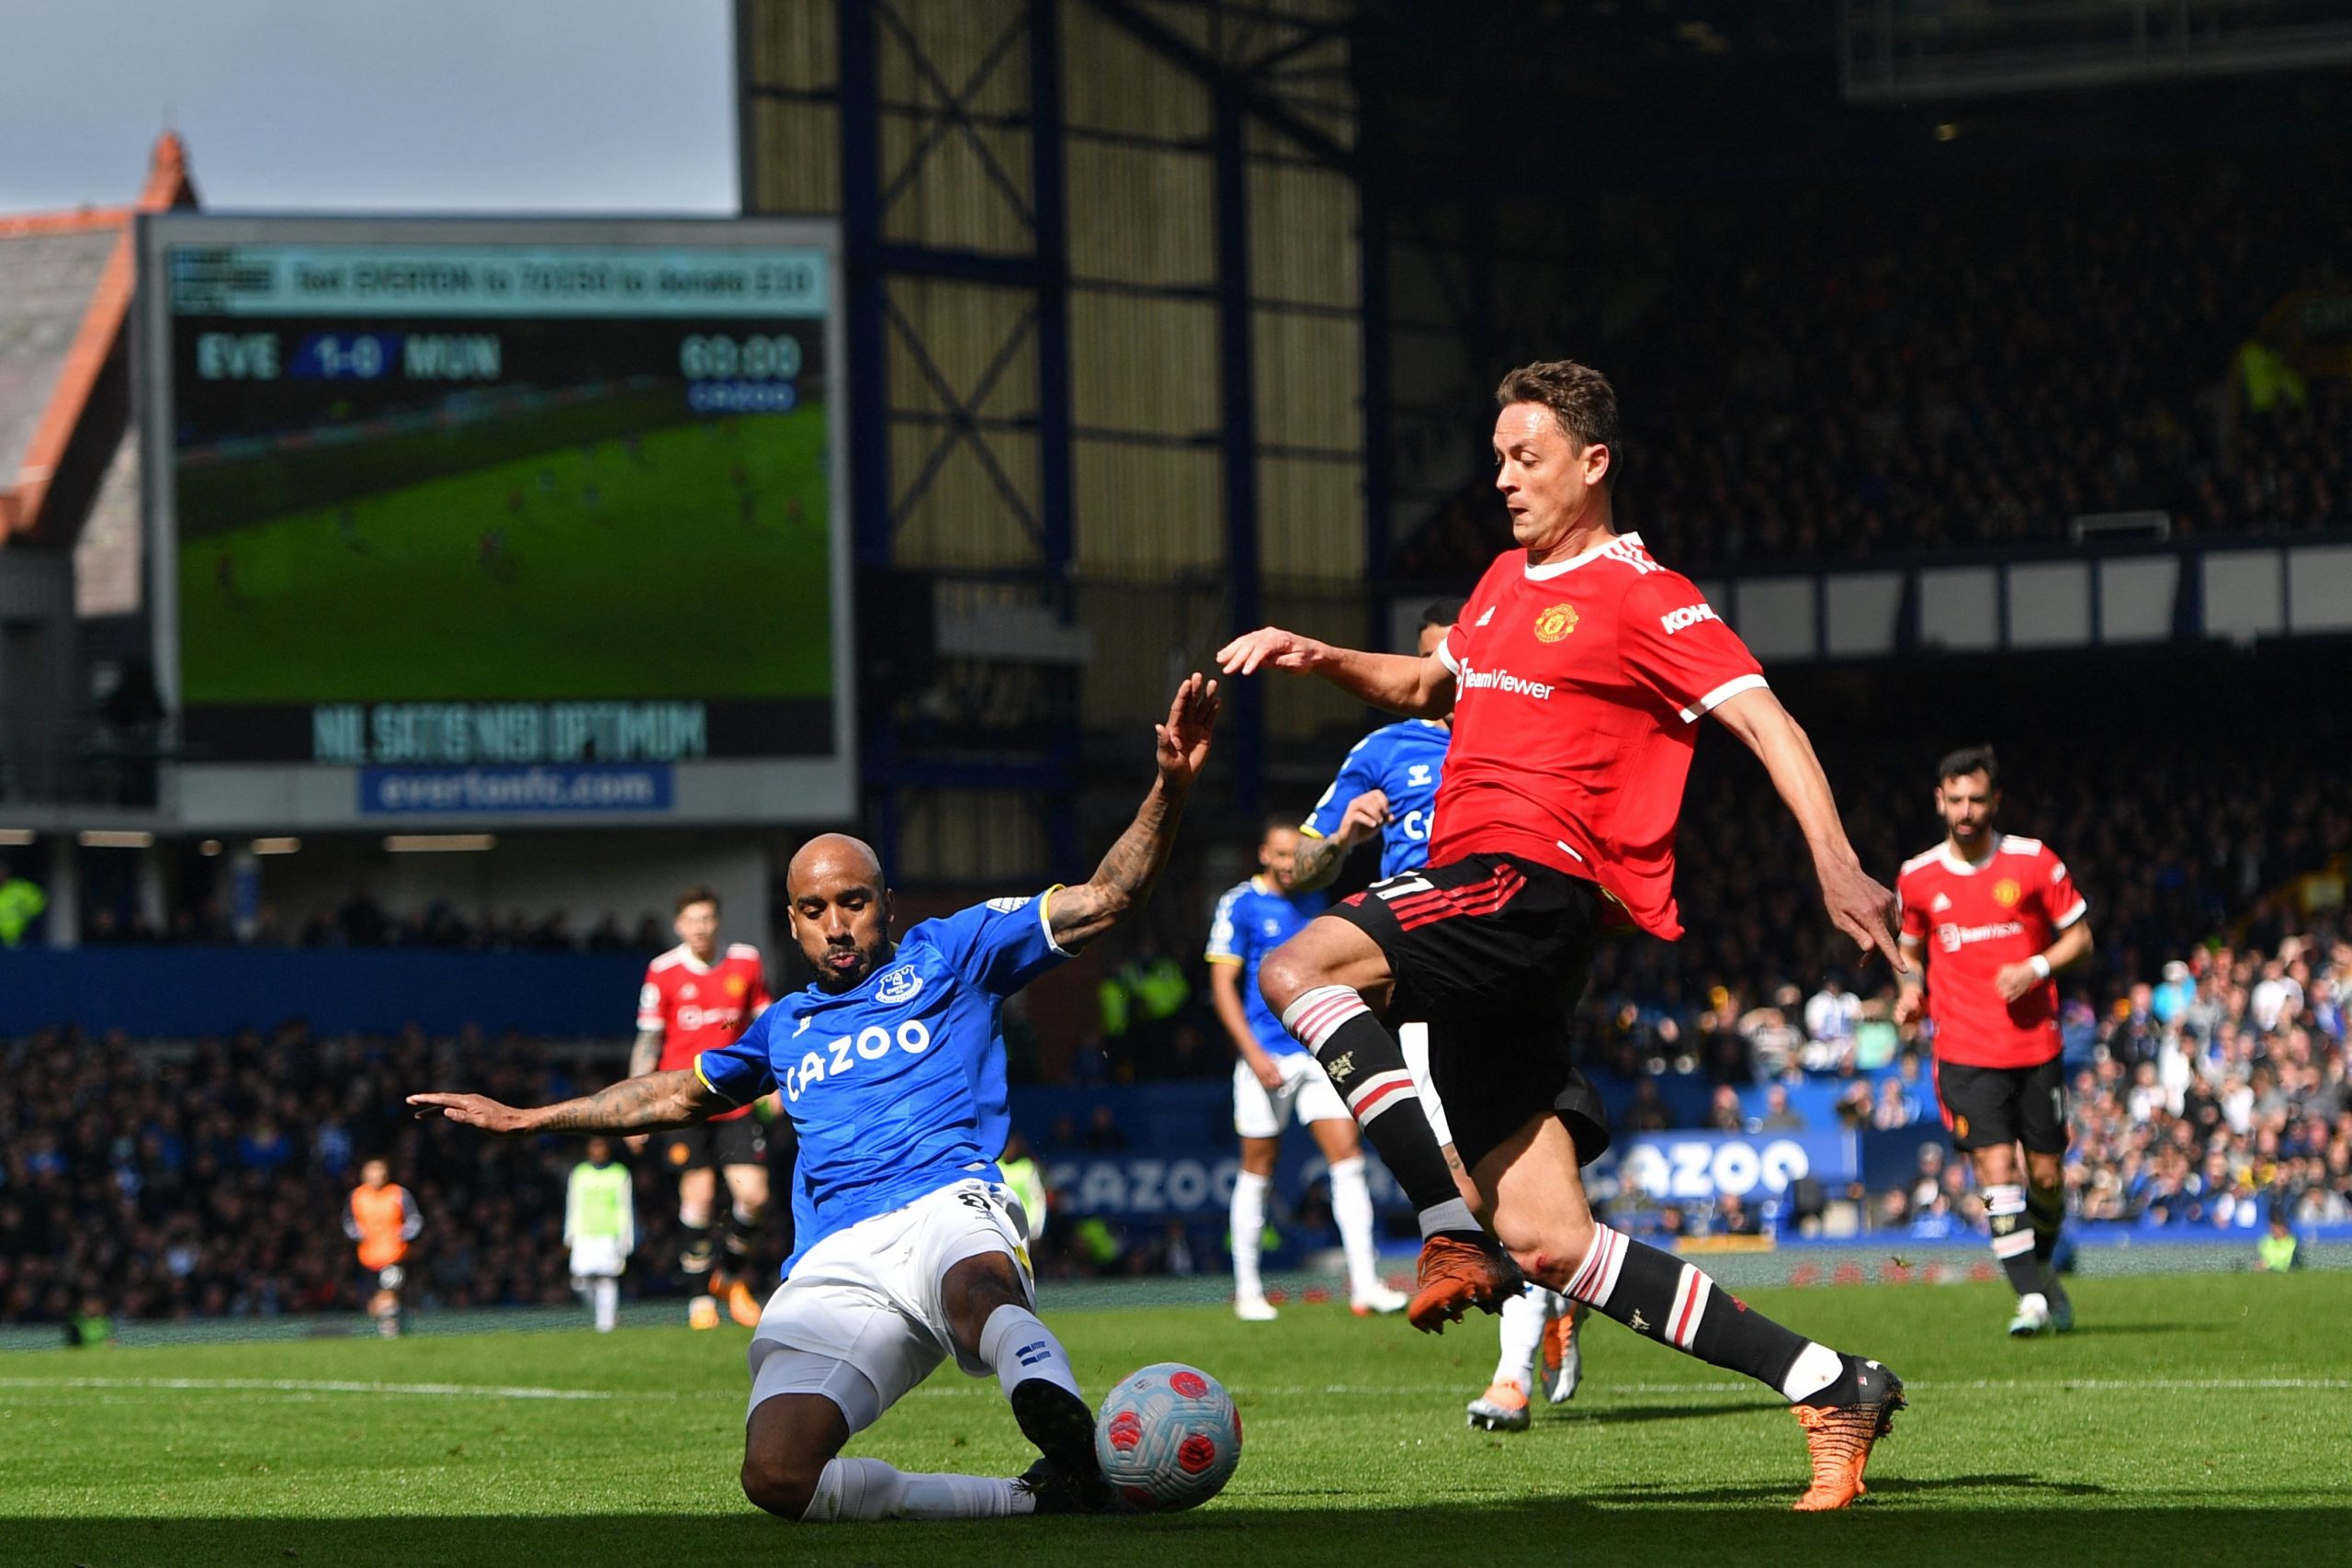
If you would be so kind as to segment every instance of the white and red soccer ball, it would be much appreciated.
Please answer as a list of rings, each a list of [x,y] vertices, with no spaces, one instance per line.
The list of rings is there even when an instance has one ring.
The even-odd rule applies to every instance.
[[[1242,1429],[1238,1413],[1227,1391],[1209,1374],[1180,1363],[1159,1363],[1140,1369],[1114,1388],[1102,1404],[1094,1443],[1104,1478],[1127,1504],[1142,1511],[1167,1512],[1193,1507],[1217,1495],[1233,1473],[1240,1458]]]

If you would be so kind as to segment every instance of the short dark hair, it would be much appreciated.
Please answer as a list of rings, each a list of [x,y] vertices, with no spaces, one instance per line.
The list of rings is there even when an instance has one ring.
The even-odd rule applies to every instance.
[[[695,885],[681,892],[675,903],[674,912],[680,914],[690,906],[699,903],[707,903],[712,906],[715,914],[722,908],[721,898],[716,890],[706,885]]]
[[[1422,610],[1418,630],[1432,626],[1450,626],[1457,621],[1464,606],[1464,600],[1450,598],[1432,602]]]
[[[1946,754],[1938,763],[1937,781],[1939,784],[1945,781],[1980,772],[1986,775],[1988,787],[1997,787],[2000,780],[1999,765],[1993,746],[1988,743],[1961,748]]]
[[[1298,814],[1286,813],[1278,809],[1269,811],[1263,818],[1258,840],[1261,845],[1269,835],[1277,830],[1297,832],[1302,818]]]
[[[1498,407],[1523,402],[1540,403],[1550,410],[1561,430],[1574,442],[1579,451],[1595,444],[1610,447],[1613,460],[1622,451],[1617,397],[1610,382],[1600,372],[1571,360],[1532,363],[1510,371],[1503,378],[1497,390]],[[1612,460],[1611,475],[1613,479],[1616,464]]]

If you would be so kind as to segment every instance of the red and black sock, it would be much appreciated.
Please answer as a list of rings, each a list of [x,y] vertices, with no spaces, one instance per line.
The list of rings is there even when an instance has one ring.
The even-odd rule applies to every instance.
[[[1283,1013],[1283,1026],[1313,1053],[1417,1212],[1422,1236],[1447,1234],[1483,1237],[1436,1140],[1398,1041],[1372,1014],[1353,989],[1328,985],[1302,992]]]
[[[1845,1356],[1803,1337],[1754,1310],[1694,1267],[1605,1225],[1598,1225],[1589,1253],[1566,1287],[1566,1293],[1635,1330],[1716,1366],[1747,1375],[1777,1390],[1792,1402],[1833,1404],[1852,1399],[1854,1376]]]

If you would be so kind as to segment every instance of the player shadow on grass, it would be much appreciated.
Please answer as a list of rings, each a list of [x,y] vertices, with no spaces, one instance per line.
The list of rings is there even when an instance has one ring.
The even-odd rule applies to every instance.
[[[1589,1405],[1580,1408],[1570,1405],[1536,1410],[1532,1428],[1562,1425],[1602,1426],[1754,1414],[1788,1408],[1784,1403],[1777,1404],[1765,1399],[1720,1401],[1716,1403],[1620,1406]]]
[[[2352,1532],[2352,1506],[2105,1506],[2082,1501],[2103,1488],[2022,1475],[1995,1474],[1920,1480],[1880,1475],[1849,1517],[1827,1520],[1788,1511],[1798,1484],[1690,1488],[1665,1475],[1654,1485],[1579,1492],[1565,1478],[1558,1496],[1445,1502],[1401,1497],[1349,1506],[1282,1506],[1246,1497],[1166,1517],[1040,1519],[797,1527],[743,1509],[740,1513],[543,1517],[390,1516],[332,1519],[0,1518],[0,1564],[87,1564],[91,1568],[211,1568],[228,1564],[358,1568],[597,1568],[680,1562],[931,1568],[955,1561],[1010,1561],[1026,1568],[1091,1568],[1145,1553],[1154,1568],[1230,1568],[1238,1562],[1309,1565],[1398,1562],[1446,1546],[1478,1562],[1569,1560],[1563,1542],[1607,1543],[1609,1562],[1820,1565],[1826,1549],[1849,1562],[2016,1564],[2020,1540],[2034,1542],[2040,1561],[2225,1562],[2333,1560]],[[1969,1492],[2002,1492],[1996,1517]]]
[[[1869,1479],[1869,1494],[1883,1503],[1905,1495],[1926,1496],[1945,1492],[1980,1490],[2034,1493],[2070,1497],[2108,1495],[2109,1489],[2095,1483],[2066,1481],[2018,1473],[1986,1474],[1917,1479],[1873,1472]],[[1623,1486],[1578,1490],[1577,1499],[1604,1505],[1713,1503],[1786,1504],[1792,1488],[1785,1484],[1661,1488]]]

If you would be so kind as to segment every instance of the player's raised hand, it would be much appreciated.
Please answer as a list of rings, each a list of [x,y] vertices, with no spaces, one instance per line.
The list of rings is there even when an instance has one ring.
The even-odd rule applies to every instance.
[[[1159,768],[1164,779],[1172,784],[1188,785],[1196,779],[1208,756],[1211,732],[1221,706],[1217,682],[1196,672],[1188,676],[1176,691],[1165,722],[1155,726]]]
[[[1327,644],[1270,626],[1244,635],[1228,643],[1215,655],[1221,671],[1227,674],[1254,675],[1261,668],[1311,671],[1326,660],[1330,651]]]
[[[1374,834],[1390,820],[1392,815],[1388,798],[1383,790],[1372,789],[1357,795],[1350,802],[1333,836],[1351,846]]]
[[[476,1127],[495,1134],[510,1134],[528,1130],[528,1117],[524,1111],[480,1095],[439,1092],[427,1092],[406,1097],[418,1120],[426,1120],[437,1115],[462,1125]]]
[[[1844,863],[1823,867],[1821,877],[1824,902],[1834,924],[1855,941],[1865,959],[1874,950],[1884,954],[1896,974],[1908,973],[1909,965],[1902,954],[1897,931],[1898,907],[1895,896],[1855,863]]]

